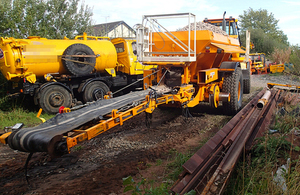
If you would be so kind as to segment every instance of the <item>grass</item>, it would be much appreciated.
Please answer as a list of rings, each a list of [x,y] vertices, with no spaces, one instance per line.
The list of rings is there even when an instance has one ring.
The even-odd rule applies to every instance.
[[[190,152],[185,153],[185,154],[175,151],[174,157],[174,161],[168,164],[167,167],[168,171],[173,170],[168,174],[168,178],[174,181],[176,181],[178,178],[179,174],[183,171],[183,167],[182,166],[193,154]]]
[[[74,146],[73,150],[75,151],[79,151],[83,149],[84,147],[80,145],[76,145],[78,146]]]
[[[157,159],[156,162],[156,166],[158,166],[162,165],[162,161],[163,163],[162,159]]]
[[[279,159],[288,159],[289,155],[289,151],[287,148],[291,149],[290,143],[286,141],[283,137],[279,138],[267,139],[262,139],[262,140],[249,155],[248,155],[239,163],[227,188],[225,194],[293,194],[300,194],[300,189],[298,185],[300,181],[299,174],[300,176],[300,170],[299,159],[295,161],[297,162],[289,171],[285,173],[285,179],[288,190],[284,191],[279,183],[275,183],[274,177],[276,174],[277,169],[281,166],[282,160],[280,163]],[[262,145],[265,145],[264,150],[259,149]]]
[[[171,187],[173,183],[177,180],[179,175],[183,170],[182,166],[192,155],[191,151],[186,153],[181,153],[173,149],[169,151],[169,155],[171,155],[172,156],[169,163],[167,164],[166,169],[168,173],[163,179],[164,182],[157,186],[157,181],[151,180],[147,180],[149,179],[145,178],[140,174],[139,182],[134,181],[131,175],[125,178],[123,178],[124,192],[126,192],[130,191],[132,195],[144,194],[147,195],[161,195],[165,194],[168,195]],[[159,166],[163,164],[163,160],[161,159],[157,159],[156,162],[156,166]],[[190,195],[195,194],[193,190],[191,192],[187,194]]]
[[[131,194],[134,195],[139,195],[143,194],[148,195],[167,195],[169,194],[168,189],[164,183],[162,184],[158,187],[154,187],[154,183],[156,182],[152,181],[154,180],[148,181],[144,178],[142,178],[140,182],[137,182],[133,180],[132,176],[127,176],[129,177],[123,178],[123,184],[125,187],[124,192],[132,191],[131,192]]]
[[[300,80],[299,75],[296,75],[292,74],[292,78],[294,81],[298,81],[299,83]]]
[[[132,195],[143,194],[148,195],[158,195],[169,194],[171,188],[174,183],[178,178],[183,169],[182,165],[189,159],[190,159],[192,155],[208,141],[213,134],[212,132],[210,135],[206,137],[200,142],[198,147],[192,149],[184,153],[179,152],[175,149],[171,149],[168,154],[171,157],[167,161],[167,165],[165,169],[166,173],[165,177],[163,179],[164,182],[158,186],[156,181],[145,178],[140,174],[139,182],[134,181],[132,177],[128,176],[127,178],[123,178],[123,184],[125,187],[124,192],[130,191]],[[155,165],[158,166],[163,166],[165,160],[157,159]],[[197,193],[193,190],[185,195],[193,195]]]
[[[33,112],[30,112],[21,108],[14,108],[16,109],[12,109],[9,111],[1,111],[0,109],[0,121],[1,121],[0,125],[0,129],[4,129],[4,127],[8,126],[12,126],[16,124],[17,123],[24,123],[25,128],[26,127],[30,127],[35,126],[43,122],[38,118],[36,116],[37,113]],[[40,116],[46,119],[49,119],[53,117],[53,115],[43,114]]]
[[[276,72],[274,73],[269,73],[270,76],[280,76],[284,75],[284,73]]]
[[[36,117],[38,108],[33,104],[33,98],[22,95],[19,95],[21,96],[14,98],[7,97],[4,88],[0,88],[0,130],[3,129],[8,126],[12,126],[16,124],[17,123],[24,123],[25,128],[26,127],[30,127],[35,126],[43,122],[40,119]],[[53,115],[42,113],[41,117],[47,120],[53,117]],[[3,86],[5,83],[0,74],[0,80]]]
[[[299,185],[300,179],[300,165],[299,146],[294,146],[286,140],[286,136],[296,127],[299,126],[300,117],[298,116],[286,114],[283,116],[278,113],[275,117],[275,123],[269,128],[274,129],[279,131],[275,134],[267,134],[263,137],[257,139],[257,143],[248,154],[243,156],[241,160],[238,164],[229,183],[225,193],[223,194],[300,194],[300,189]],[[285,181],[281,183],[276,182],[273,178],[277,176],[276,172],[283,164],[287,164],[288,158],[292,159],[292,163],[288,166],[288,170],[284,172],[283,177]],[[286,185],[286,190],[283,189],[283,184]],[[286,109],[292,109],[291,107]]]

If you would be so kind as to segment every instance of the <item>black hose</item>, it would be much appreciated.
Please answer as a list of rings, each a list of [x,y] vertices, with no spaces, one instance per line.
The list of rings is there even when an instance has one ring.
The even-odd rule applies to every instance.
[[[27,172],[28,168],[27,170],[29,162],[32,157],[32,156],[34,153],[33,152],[29,154],[26,161],[24,169],[25,169],[25,176],[28,186],[30,186],[29,179],[29,175],[27,174],[28,170]]]
[[[190,112],[188,107],[184,107],[186,108],[182,108],[182,115],[187,118],[192,118],[193,117],[191,113]]]

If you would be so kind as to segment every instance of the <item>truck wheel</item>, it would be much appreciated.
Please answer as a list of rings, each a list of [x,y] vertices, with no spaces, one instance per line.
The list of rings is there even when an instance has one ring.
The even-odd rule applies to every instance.
[[[109,90],[109,88],[104,82],[98,81],[92,81],[94,82],[89,83],[86,87],[83,93],[83,99],[85,103],[88,102],[96,101],[97,100],[102,99],[104,98],[104,94],[105,96]]]
[[[68,90],[61,86],[57,85],[51,85],[47,87],[40,92],[39,106],[47,113],[52,114],[56,114],[59,112],[59,108],[62,106],[66,107],[70,107],[72,102],[72,97]]]
[[[66,59],[67,60],[63,60],[63,64],[66,69],[72,74],[77,76],[84,75],[91,73],[93,70],[95,65],[96,59],[95,57],[69,57],[67,56]],[[64,52],[63,55],[90,55],[95,55],[92,49],[86,45],[82,44],[72,44],[74,45],[70,45]],[[89,63],[91,64],[86,64],[75,62],[73,61],[77,61]]]
[[[228,102],[224,102],[223,104],[226,114],[230,115],[234,115],[235,114],[240,110],[242,105],[243,91],[243,81],[241,69],[238,67],[235,72],[231,73],[225,73],[225,75],[223,83],[223,87],[222,91],[225,92],[230,93],[230,101]]]

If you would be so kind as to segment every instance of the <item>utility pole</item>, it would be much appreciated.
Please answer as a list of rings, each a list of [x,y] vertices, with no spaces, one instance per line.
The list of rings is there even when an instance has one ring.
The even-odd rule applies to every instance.
[[[106,37],[108,37],[107,26],[107,19],[111,16],[102,16],[100,17],[104,17],[106,22],[105,25],[105,29]]]

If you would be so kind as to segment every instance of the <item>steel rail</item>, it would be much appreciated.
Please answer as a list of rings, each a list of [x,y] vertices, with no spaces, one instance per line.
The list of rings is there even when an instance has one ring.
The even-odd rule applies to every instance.
[[[199,194],[221,194],[224,190],[227,182],[244,148],[250,144],[258,134],[261,135],[262,131],[266,128],[266,124],[268,124],[275,107],[275,104],[278,99],[280,92],[273,90],[269,102],[262,108],[258,108],[256,104],[266,91],[266,88],[260,92],[235,116],[221,129],[183,165],[184,170],[180,175],[178,180],[171,189],[172,192],[178,194],[184,194],[193,189]],[[250,142],[247,140],[253,140]]]

